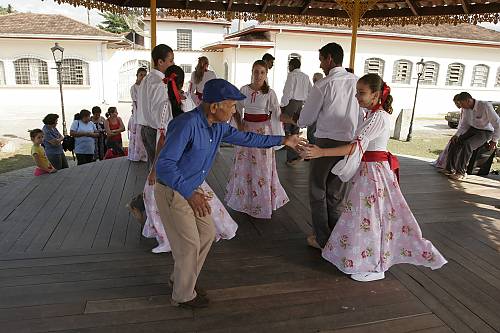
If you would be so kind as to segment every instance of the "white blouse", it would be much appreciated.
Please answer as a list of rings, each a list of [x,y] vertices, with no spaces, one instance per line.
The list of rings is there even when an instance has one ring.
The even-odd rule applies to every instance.
[[[379,110],[375,112],[371,112],[367,110],[368,118],[357,128],[354,141],[358,143],[353,154],[345,156],[343,160],[339,161],[331,170],[332,173],[338,175],[343,182],[346,182],[352,178],[358,169],[365,151],[387,151],[387,146],[390,136],[390,114],[383,110]]]
[[[283,125],[280,120],[281,110],[279,101],[274,90],[270,89],[268,93],[264,94],[260,91],[254,91],[249,85],[245,85],[240,89],[241,93],[247,96],[244,100],[238,101],[236,107],[242,119],[243,119],[245,113],[252,114],[264,114],[271,115],[271,129],[273,135],[284,135]]]
[[[194,77],[195,73],[196,72],[192,72],[191,77],[190,85],[189,89],[189,93],[195,94],[196,93],[203,93],[205,83],[210,80],[216,78],[216,75],[214,71],[208,70],[204,73],[202,80],[198,83],[195,83]]]

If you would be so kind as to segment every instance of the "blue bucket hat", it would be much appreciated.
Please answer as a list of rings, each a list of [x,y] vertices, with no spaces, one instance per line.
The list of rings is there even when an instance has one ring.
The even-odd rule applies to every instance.
[[[241,93],[238,88],[233,85],[227,81],[223,79],[213,79],[206,82],[204,86],[202,101],[208,103],[217,103],[226,100],[242,100],[247,97]]]

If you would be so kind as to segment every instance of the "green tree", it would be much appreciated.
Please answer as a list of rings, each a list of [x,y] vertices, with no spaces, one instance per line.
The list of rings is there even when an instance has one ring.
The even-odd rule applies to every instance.
[[[12,6],[13,5],[8,4],[7,7],[0,6],[0,15],[3,15],[16,12]]]
[[[107,12],[99,14],[104,18],[103,25],[99,24],[98,27],[103,30],[113,33],[123,33],[131,31],[131,29],[127,23],[125,17],[121,15]]]

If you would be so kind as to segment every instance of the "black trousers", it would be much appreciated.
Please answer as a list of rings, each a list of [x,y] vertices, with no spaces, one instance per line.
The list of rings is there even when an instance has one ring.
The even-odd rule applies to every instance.
[[[336,163],[343,159],[343,155],[339,157],[324,157],[311,160],[310,173],[310,186],[309,190],[310,200],[310,205],[312,216],[313,229],[318,243],[321,247],[324,247],[342,212],[342,207],[348,184],[341,181],[338,176],[331,173],[331,170]],[[345,141],[339,141],[322,138],[316,138],[316,145],[322,148],[332,148],[344,145],[350,143]]]
[[[94,155],[92,154],[76,154],[77,161],[77,165],[81,165],[93,162],[94,160]]]
[[[156,142],[157,130],[148,126],[141,126],[141,137],[144,144],[147,155],[148,160],[147,161],[148,170],[151,170],[152,167],[154,162],[156,150]]]
[[[450,143],[447,159],[446,170],[464,175],[466,174],[467,166],[470,159],[474,151],[475,150],[490,140],[493,134],[491,131],[477,129],[471,126],[464,134],[460,135],[454,143]]]
[[[292,117],[299,117],[304,103],[304,101],[294,100],[290,100],[288,105],[282,108],[282,112]],[[295,134],[299,134],[300,128],[293,124],[285,124],[284,126],[285,134],[288,135]],[[287,151],[287,161],[292,161],[300,157],[292,148],[286,147]]]

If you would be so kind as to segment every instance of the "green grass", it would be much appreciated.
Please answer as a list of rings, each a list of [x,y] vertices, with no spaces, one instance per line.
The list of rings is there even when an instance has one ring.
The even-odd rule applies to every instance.
[[[415,156],[436,159],[443,150],[451,137],[451,135],[439,135],[433,136],[417,134],[413,136],[412,141],[409,142],[390,139],[388,146],[389,151],[394,154],[398,154]],[[500,163],[497,157],[493,162],[491,170],[500,170]]]
[[[31,145],[28,144],[21,147],[13,154],[4,153],[0,153],[0,173],[3,173],[16,170],[34,165],[34,161],[31,155],[30,156],[31,150]]]
[[[395,139],[390,139],[388,146],[389,151],[396,154],[401,154],[421,157],[432,158],[437,158],[440,153],[441,153],[448,142],[451,136],[440,136],[432,137],[415,135],[410,142],[394,140]]]
[[[31,144],[26,144],[21,146],[17,149],[15,153],[0,153],[0,174],[24,168],[36,165],[31,154]],[[73,158],[71,154],[66,154],[68,160]]]

